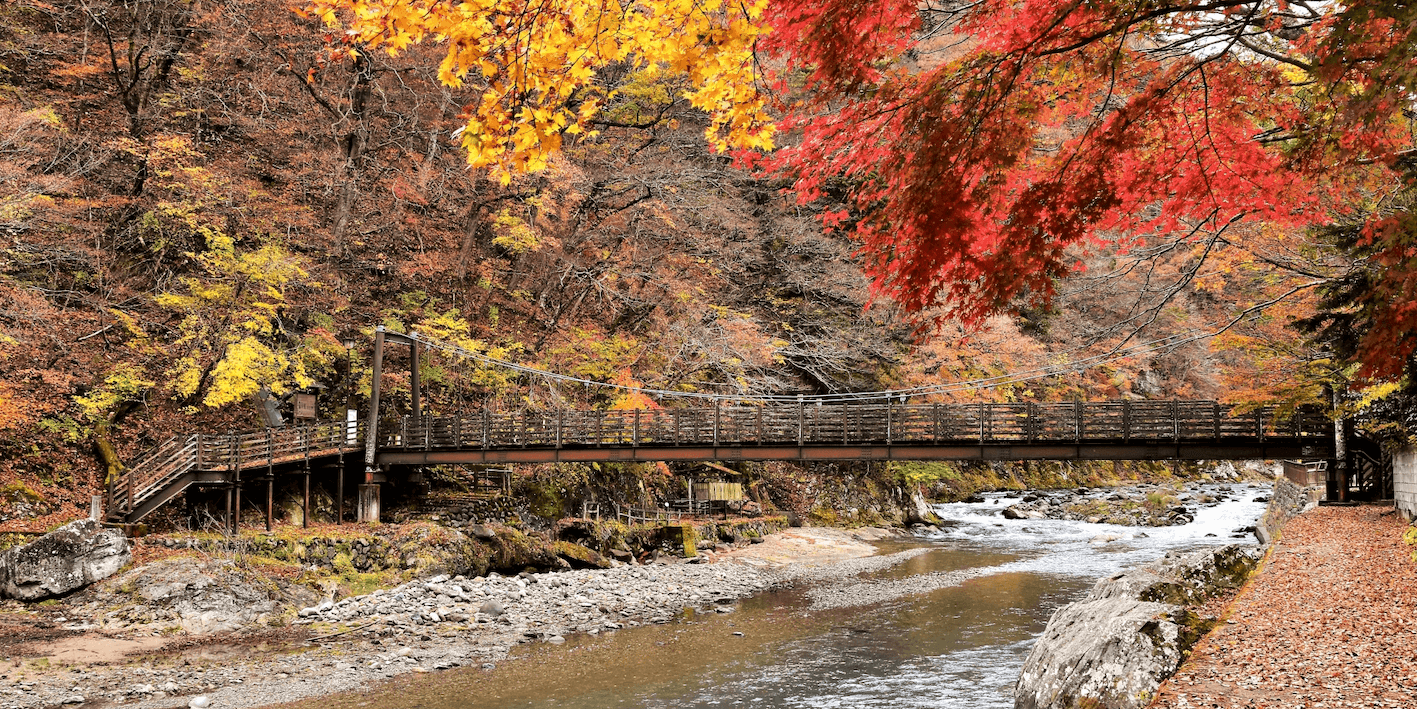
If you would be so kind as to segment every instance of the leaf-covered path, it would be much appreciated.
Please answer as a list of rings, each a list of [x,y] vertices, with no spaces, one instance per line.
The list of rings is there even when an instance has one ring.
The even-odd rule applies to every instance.
[[[1289,522],[1263,570],[1232,605],[1229,620],[1201,643],[1190,660],[1162,686],[1153,707],[1172,709],[1222,708],[1417,707],[1417,564],[1401,538],[1406,524],[1388,507],[1320,507]]]

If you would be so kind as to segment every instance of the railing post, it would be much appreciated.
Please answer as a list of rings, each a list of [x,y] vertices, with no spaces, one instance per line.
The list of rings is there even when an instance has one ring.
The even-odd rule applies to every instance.
[[[1217,400],[1212,402],[1213,412],[1213,437],[1218,441],[1221,437],[1221,417],[1220,404]]]
[[[634,409],[633,414],[632,447],[639,447],[640,431],[640,409]]]
[[[764,405],[760,404],[757,408],[756,425],[756,444],[763,445],[763,411]]]
[[[1074,403],[1075,435],[1075,442],[1081,444],[1084,433],[1084,403],[1075,399]]]
[[[232,442],[232,448],[234,452],[234,462],[232,474],[233,478],[233,512],[231,520],[231,529],[233,533],[239,531],[241,512],[241,484],[240,473],[242,461],[241,448],[241,442],[235,433],[230,434]]]
[[[932,405],[932,440],[938,444],[940,437],[941,420],[940,419],[940,406],[937,402]]]
[[[1179,442],[1180,435],[1179,437],[1180,424],[1179,419],[1180,413],[1179,404],[1174,398],[1171,402],[1171,411],[1173,422],[1173,441]]]
[[[799,394],[798,400],[797,443],[800,449],[803,443],[805,408],[803,397]]]
[[[888,446],[892,444],[893,434],[892,422],[893,414],[893,398],[887,398],[886,435],[886,443]]]
[[[978,409],[979,442],[981,446],[985,443],[986,426],[986,419],[991,409],[986,407],[984,402],[977,403]]]
[[[681,443],[681,411],[678,409],[671,409],[670,413],[673,419],[674,425],[674,445],[679,446]]]
[[[843,446],[849,443],[850,404],[846,402],[843,402],[842,407],[842,412]]]
[[[1124,442],[1129,442],[1130,438],[1131,406],[1131,402],[1128,400],[1123,402],[1122,426],[1123,430],[1123,438]]]
[[[557,415],[557,420],[555,434],[555,448],[562,448],[564,421],[564,410],[558,410]]]
[[[712,434],[713,438],[712,442],[714,447],[718,447],[719,443],[721,420],[721,399],[715,399],[714,404],[714,417]]]
[[[1026,431],[1026,440],[1030,443],[1035,443],[1037,436],[1037,427],[1036,414],[1037,408],[1035,402],[1027,402],[1026,407],[1026,420],[1027,424]]]
[[[1262,443],[1265,439],[1264,418],[1264,407],[1259,407],[1255,410],[1256,426],[1256,436]]]
[[[481,446],[484,450],[490,447],[490,439],[491,412],[484,408],[482,416]]]
[[[202,436],[200,433],[196,435],[196,445],[195,470],[201,470],[203,466]]]

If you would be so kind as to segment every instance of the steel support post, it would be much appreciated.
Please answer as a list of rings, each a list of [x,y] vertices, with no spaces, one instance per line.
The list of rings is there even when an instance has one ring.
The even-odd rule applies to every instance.
[[[379,522],[379,489],[375,479],[377,469],[375,464],[379,430],[381,383],[385,336],[384,329],[380,326],[375,333],[369,412],[366,421],[365,462],[364,482],[359,487],[357,522],[375,523]]]

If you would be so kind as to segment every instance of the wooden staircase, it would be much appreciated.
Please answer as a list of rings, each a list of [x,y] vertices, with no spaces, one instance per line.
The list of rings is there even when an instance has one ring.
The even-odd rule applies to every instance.
[[[268,473],[276,467],[327,458],[361,450],[362,427],[341,421],[302,425],[276,429],[270,428],[216,435],[196,433],[170,437],[142,454],[125,470],[109,482],[107,494],[107,521],[126,525],[136,523],[192,486],[230,486],[240,484],[241,472],[265,468]]]

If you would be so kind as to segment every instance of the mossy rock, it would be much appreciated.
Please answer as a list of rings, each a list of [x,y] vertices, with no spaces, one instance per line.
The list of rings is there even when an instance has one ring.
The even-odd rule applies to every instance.
[[[597,552],[582,545],[563,541],[555,543],[554,548],[558,556],[565,561],[574,569],[588,569],[593,568],[600,569],[611,568],[611,563]]]
[[[697,556],[697,543],[699,539],[699,535],[694,525],[683,525],[667,526],[663,528],[666,542],[670,545],[672,551],[686,558],[691,558]]]

